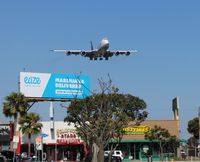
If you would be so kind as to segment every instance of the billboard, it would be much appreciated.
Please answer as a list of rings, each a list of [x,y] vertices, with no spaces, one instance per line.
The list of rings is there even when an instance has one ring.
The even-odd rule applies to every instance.
[[[21,72],[20,73],[20,92],[24,94],[26,97],[37,98],[45,98],[66,99],[82,99],[90,95],[90,80],[89,76],[78,76],[65,74],[61,74],[41,73]]]
[[[175,120],[179,120],[179,99],[180,98],[176,97],[172,100],[172,109],[174,113],[174,118]]]

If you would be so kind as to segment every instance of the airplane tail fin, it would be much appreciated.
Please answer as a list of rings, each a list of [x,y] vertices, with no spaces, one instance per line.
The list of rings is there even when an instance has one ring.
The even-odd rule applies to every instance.
[[[93,45],[92,40],[91,42],[90,40],[91,50],[95,49],[93,47]]]

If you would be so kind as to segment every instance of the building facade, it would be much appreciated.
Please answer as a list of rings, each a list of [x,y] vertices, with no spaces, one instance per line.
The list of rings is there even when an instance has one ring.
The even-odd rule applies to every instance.
[[[149,155],[150,156],[155,160],[160,160],[161,158],[159,142],[161,142],[162,141],[154,140],[155,141],[147,140],[145,138],[145,132],[149,131],[151,129],[156,125],[166,129],[169,131],[170,135],[175,136],[180,140],[179,122],[178,120],[147,120],[143,122],[142,122],[140,126],[132,126],[133,124],[132,123],[126,128],[123,130],[126,132],[118,148],[119,149],[124,153],[125,159],[140,160],[147,160]],[[173,148],[165,144],[164,149],[164,156],[169,158],[173,156],[177,156],[178,153],[177,148],[175,152],[174,152]]]
[[[37,155],[38,157],[42,157],[48,161],[55,160],[65,159],[72,160],[80,160],[84,157],[87,150],[86,149],[84,141],[79,137],[73,124],[69,125],[69,124],[62,121],[55,121],[52,119],[54,118],[52,104],[50,107],[50,121],[42,122],[43,126],[40,134],[36,135],[32,135],[31,142],[31,151],[32,155]],[[160,160],[161,157],[159,143],[162,141],[156,141],[146,140],[144,134],[148,131],[152,129],[156,125],[166,129],[169,131],[170,135],[174,136],[178,139],[180,139],[180,129],[178,111],[179,107],[177,98],[175,98],[172,103],[172,108],[174,116],[174,120],[147,120],[143,122],[138,126],[134,126],[134,123],[130,122],[128,127],[124,128],[125,133],[122,140],[119,145],[117,149],[119,149],[123,152],[125,159],[142,160],[147,160],[148,156],[152,156],[153,160]],[[20,134],[18,146],[16,153],[21,154],[28,151],[28,140],[27,135]],[[179,153],[176,149],[174,152],[170,146],[166,145],[164,147],[164,153],[166,157],[175,156]],[[113,140],[112,143],[116,143]]]
[[[43,151],[45,159],[49,161],[52,160],[68,159],[69,160],[83,159],[85,155],[86,150],[85,149],[85,145],[84,141],[80,139],[77,134],[75,128],[73,124],[69,125],[62,121],[56,121],[52,123],[50,120],[46,122],[42,122],[43,125],[41,133],[38,135],[32,136],[32,154],[36,155],[40,157]],[[125,159],[140,160],[147,160],[147,156],[151,155],[154,160],[160,160],[161,157],[160,152],[159,141],[154,141],[146,140],[144,136],[145,132],[149,131],[151,129],[156,125],[161,127],[167,129],[171,135],[175,135],[178,139],[180,138],[179,129],[179,120],[147,120],[142,122],[140,126],[133,126],[132,122],[127,128],[124,128],[125,134],[122,140],[117,149],[122,151]],[[27,147],[28,139],[26,135],[21,134],[20,143],[21,147],[20,148],[20,153],[28,151]],[[176,152],[166,145],[164,148],[164,155],[168,157],[176,155],[177,157],[177,149]],[[42,137],[41,142],[36,141]],[[41,148],[41,143],[43,143],[43,148]]]
[[[31,139],[32,146],[31,149],[32,155],[36,155],[40,158],[43,153],[43,160],[51,161],[52,160],[57,160],[66,159],[71,160],[82,159],[84,156],[84,141],[80,139],[80,138],[77,134],[76,130],[73,124],[69,125],[69,124],[62,121],[48,121],[44,122],[41,122],[43,125],[41,133],[37,135],[33,135]],[[20,141],[20,146],[21,144],[20,150],[20,154],[24,153],[22,152],[27,152],[28,143],[28,139],[26,135],[21,134]]]

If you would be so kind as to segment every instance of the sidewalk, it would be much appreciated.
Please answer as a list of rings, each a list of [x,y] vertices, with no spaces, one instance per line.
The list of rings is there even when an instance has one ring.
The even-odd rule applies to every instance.
[[[175,160],[173,161],[167,160],[168,161],[164,160],[163,162],[200,162],[200,159],[193,159],[191,160]],[[147,161],[142,160],[144,161],[141,160],[124,160],[121,162],[149,162]],[[155,160],[151,162],[162,162],[162,161],[157,160],[159,161]],[[76,162],[74,161],[62,161],[65,162]]]
[[[192,159],[180,160],[163,160],[163,161],[164,162],[200,162],[200,158],[190,158]],[[126,160],[121,161],[124,162],[162,162],[162,161],[158,160],[149,161],[147,160],[130,160],[126,159]],[[62,162],[77,162],[75,161],[65,161],[65,160]],[[76,161],[79,162],[84,162],[82,161]]]
[[[200,162],[200,159],[193,159],[191,160],[174,160],[173,162]],[[126,161],[122,161],[125,162],[149,162],[147,161],[133,160],[128,161],[130,160],[128,160]],[[171,162],[173,161],[167,160],[168,161],[165,160],[162,162]],[[159,161],[155,160],[157,161],[151,161],[154,162],[161,162],[163,161]]]

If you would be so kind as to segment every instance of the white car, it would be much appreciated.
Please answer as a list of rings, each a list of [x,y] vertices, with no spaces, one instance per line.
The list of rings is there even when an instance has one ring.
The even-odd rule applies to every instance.
[[[115,150],[112,155],[113,156],[120,157],[122,161],[124,158],[121,150]],[[110,151],[104,151],[104,155],[107,156],[109,155]]]

